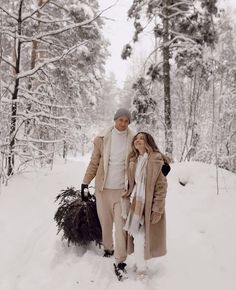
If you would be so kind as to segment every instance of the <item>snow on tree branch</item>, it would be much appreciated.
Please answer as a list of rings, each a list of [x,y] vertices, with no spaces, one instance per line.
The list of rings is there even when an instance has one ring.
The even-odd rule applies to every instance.
[[[16,69],[15,65],[9,60],[8,60],[1,55],[0,57],[0,61],[1,60],[10,66],[14,69]]]
[[[26,119],[30,119],[34,117],[44,117],[50,119],[59,120],[63,120],[71,122],[72,122],[74,121],[70,118],[65,116],[54,116],[50,114],[47,114],[43,112],[37,112],[26,114],[22,112],[18,112],[16,116],[23,117]]]
[[[31,96],[37,94],[39,94],[40,93],[29,91],[28,91],[25,89],[20,88],[22,89],[20,90],[23,90],[24,93],[21,94],[20,92],[19,97],[22,97],[26,99],[32,101],[30,102],[36,103],[40,105],[50,107],[64,109],[69,109],[75,107],[73,106],[60,105],[51,103],[47,103],[40,101],[33,97]],[[40,95],[44,96],[45,95],[41,93]]]
[[[8,16],[17,21],[18,21],[18,19],[16,15],[12,13],[11,13],[1,6],[0,5],[0,10],[1,10],[7,14]]]
[[[46,0],[43,4],[34,11],[31,13],[27,15],[22,18],[22,22],[23,22],[34,15],[35,14],[40,12],[43,8],[45,6],[50,2],[50,0]]]
[[[34,74],[38,71],[45,66],[63,59],[65,56],[71,53],[76,49],[79,47],[83,46],[89,42],[87,41],[84,42],[78,45],[77,44],[70,48],[66,50],[62,53],[62,55],[46,60],[42,63],[36,66],[32,69],[18,74],[16,75],[16,79],[19,79],[30,76]]]
[[[72,20],[70,18],[62,19],[58,19],[50,20],[42,18],[43,17],[39,18],[31,17],[31,19],[36,20],[34,21],[41,22],[46,24],[59,23],[64,22],[68,22]]]
[[[34,139],[36,138],[27,137],[29,138],[26,139],[22,138],[16,139],[19,141],[27,142],[42,143],[48,144],[53,143],[60,143],[64,141],[64,138],[52,140]]]
[[[179,6],[183,5],[187,5],[188,7],[193,6],[193,1],[191,0],[190,1],[186,0],[185,1],[181,1],[170,5],[167,5],[168,10],[169,9],[172,9]]]

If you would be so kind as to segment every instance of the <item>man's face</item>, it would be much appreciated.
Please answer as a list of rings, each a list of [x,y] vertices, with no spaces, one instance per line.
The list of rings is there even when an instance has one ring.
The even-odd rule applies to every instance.
[[[129,123],[129,119],[125,116],[122,116],[118,118],[115,121],[115,128],[120,131],[125,131],[128,127]]]

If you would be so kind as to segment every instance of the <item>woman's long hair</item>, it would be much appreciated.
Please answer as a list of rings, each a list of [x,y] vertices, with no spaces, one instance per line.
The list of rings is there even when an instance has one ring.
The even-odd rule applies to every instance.
[[[142,132],[138,132],[133,138],[131,146],[132,150],[129,156],[129,159],[134,158],[138,158],[139,154],[139,151],[135,148],[134,143],[137,138],[137,136],[141,134],[143,136],[145,144],[146,152],[147,150],[148,155],[152,153],[153,152],[157,152],[161,154],[164,161],[168,163],[170,163],[170,162],[169,158],[162,153],[161,152],[156,144],[154,139],[149,133],[140,131]]]

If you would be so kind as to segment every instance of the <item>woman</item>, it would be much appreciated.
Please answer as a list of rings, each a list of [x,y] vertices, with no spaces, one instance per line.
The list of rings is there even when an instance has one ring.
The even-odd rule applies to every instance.
[[[147,275],[147,271],[146,260],[156,257],[162,256],[166,254],[166,229],[165,206],[165,202],[167,187],[167,181],[161,170],[164,163],[170,161],[159,150],[152,136],[145,132],[140,132],[133,138],[132,145],[132,151],[129,157],[128,172],[128,190],[123,194],[122,201],[122,217],[127,218],[124,229],[128,232],[128,246],[127,250],[128,254],[134,253],[136,264],[136,270],[138,277],[142,278]],[[130,206],[127,212],[127,200]]]

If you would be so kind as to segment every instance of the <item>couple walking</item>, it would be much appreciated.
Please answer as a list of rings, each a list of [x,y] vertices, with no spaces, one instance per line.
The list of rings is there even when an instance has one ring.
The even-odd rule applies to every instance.
[[[145,132],[140,132],[135,135],[130,129],[131,115],[127,109],[122,108],[117,110],[114,116],[114,125],[97,136],[94,141],[94,149],[81,186],[81,192],[85,190],[95,176],[95,190],[98,214],[102,229],[102,239],[104,250],[104,257],[115,256],[114,269],[119,281],[126,277],[126,265],[125,261],[128,255],[134,253],[136,264],[136,272],[139,277],[147,275],[147,270],[146,261],[151,258],[158,257],[166,254],[166,232],[165,209],[165,200],[167,188],[167,183],[165,175],[161,172],[164,161],[169,162],[166,158],[159,150],[152,136]],[[113,244],[113,223],[115,227]]]

